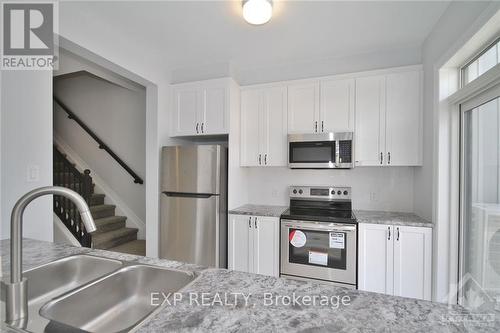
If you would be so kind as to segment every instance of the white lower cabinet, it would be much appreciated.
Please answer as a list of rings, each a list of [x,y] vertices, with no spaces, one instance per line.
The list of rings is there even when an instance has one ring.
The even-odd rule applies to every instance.
[[[359,245],[358,286],[360,290],[364,290],[398,296],[429,300],[431,299],[432,238],[432,229],[423,227],[399,226],[359,223]]]
[[[228,228],[228,269],[279,277],[279,218],[247,215],[229,215]]]

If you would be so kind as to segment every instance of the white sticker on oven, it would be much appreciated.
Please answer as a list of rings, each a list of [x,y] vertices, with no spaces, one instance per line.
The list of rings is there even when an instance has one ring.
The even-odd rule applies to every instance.
[[[309,263],[312,264],[327,266],[328,264],[328,253],[313,251],[309,251]]]
[[[329,237],[329,246],[330,248],[343,249],[345,248],[345,235],[344,233],[334,232],[330,232]]]
[[[298,248],[303,247],[306,243],[306,237],[305,233],[299,230],[292,230],[289,235],[289,240],[291,245]]]

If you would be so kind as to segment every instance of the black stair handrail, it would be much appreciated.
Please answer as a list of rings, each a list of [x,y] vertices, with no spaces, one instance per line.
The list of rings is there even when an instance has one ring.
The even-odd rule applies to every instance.
[[[68,114],[68,118],[73,120],[97,142],[99,146],[99,148],[104,150],[124,168],[134,179],[134,183],[140,184],[144,183],[142,178],[141,178],[110,148],[77,116],[59,99],[55,96],[53,96],[54,101]]]

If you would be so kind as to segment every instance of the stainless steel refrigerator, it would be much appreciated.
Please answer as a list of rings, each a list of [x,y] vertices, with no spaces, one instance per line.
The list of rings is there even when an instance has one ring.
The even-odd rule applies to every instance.
[[[193,145],[185,146],[162,147],[162,170],[160,238],[160,257],[175,260],[212,267],[227,267],[227,147],[220,145]]]

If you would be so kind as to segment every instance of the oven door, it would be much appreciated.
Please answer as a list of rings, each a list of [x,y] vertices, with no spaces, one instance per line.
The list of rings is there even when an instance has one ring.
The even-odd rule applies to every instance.
[[[289,166],[292,168],[334,168],[336,163],[336,141],[289,141]]]
[[[356,226],[351,224],[344,224],[303,221],[281,220],[281,274],[331,281],[353,285],[357,284],[357,233]]]

